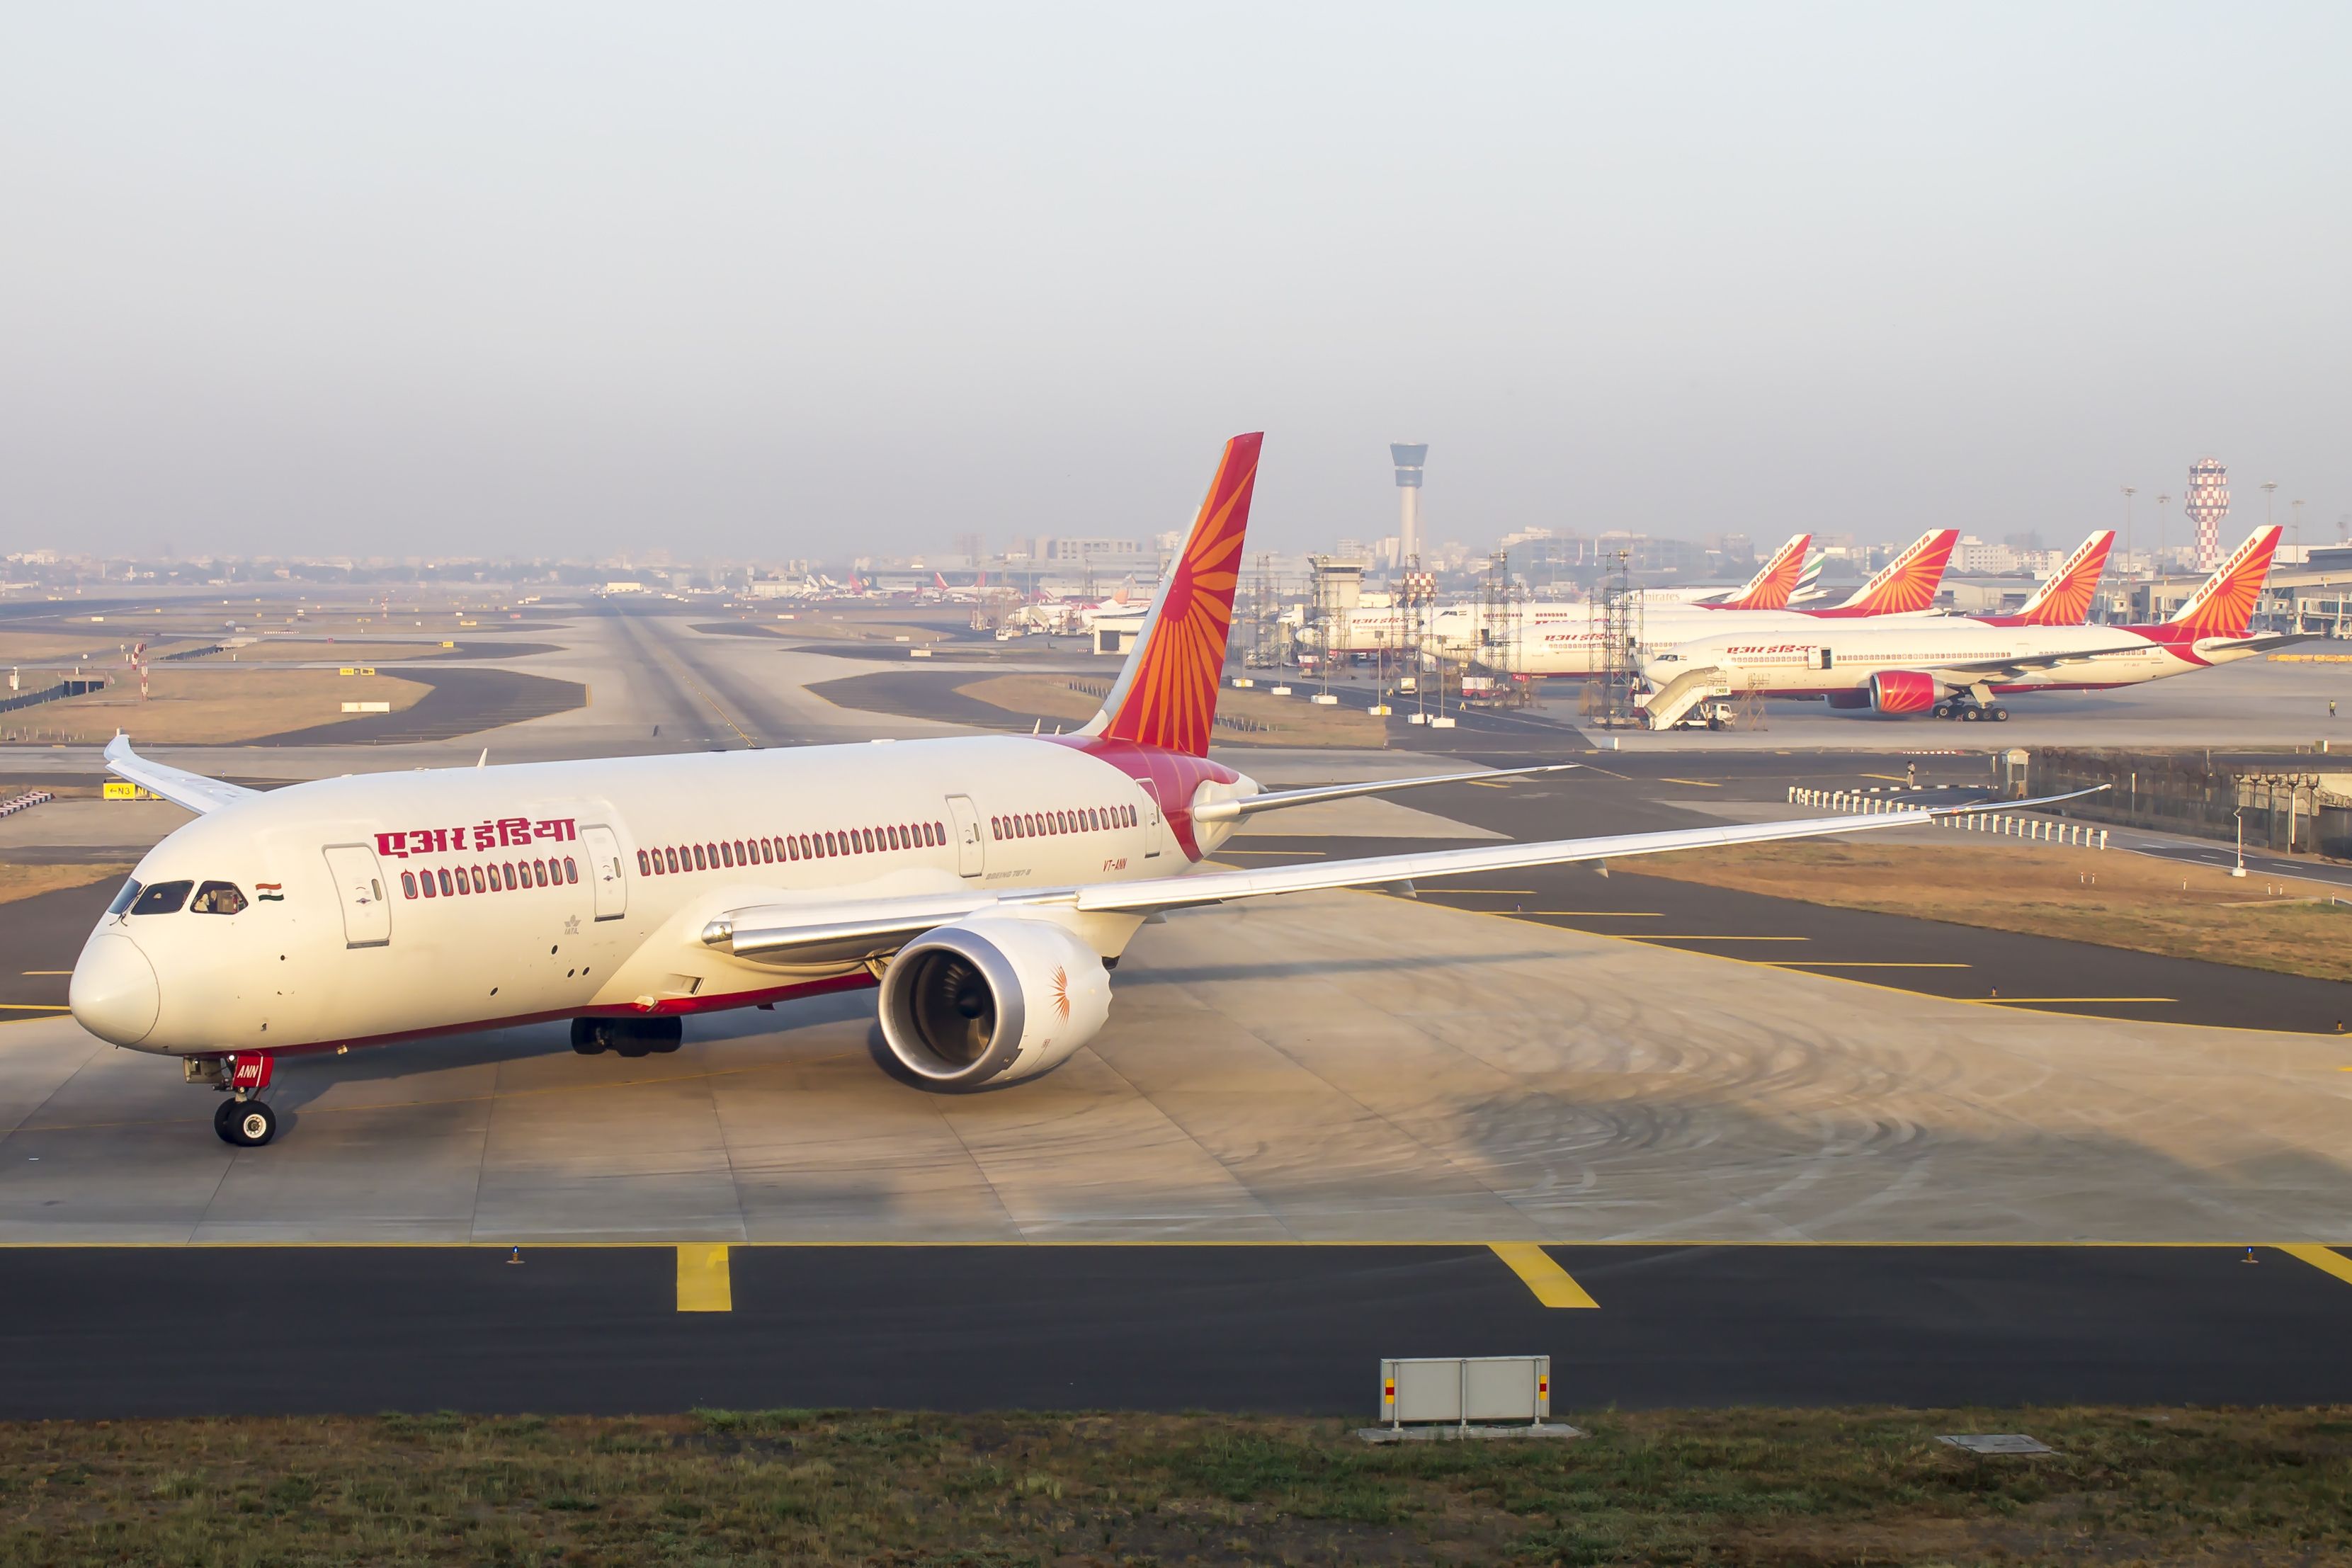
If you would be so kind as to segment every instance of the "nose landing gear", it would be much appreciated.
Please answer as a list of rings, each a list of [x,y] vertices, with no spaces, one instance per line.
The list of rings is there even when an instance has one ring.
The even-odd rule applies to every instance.
[[[236,1053],[225,1058],[190,1058],[184,1063],[187,1081],[206,1083],[233,1096],[215,1109],[214,1129],[224,1142],[238,1147],[259,1147],[271,1142],[278,1130],[278,1119],[273,1110],[257,1097],[269,1084],[273,1075],[273,1058],[258,1053]]]

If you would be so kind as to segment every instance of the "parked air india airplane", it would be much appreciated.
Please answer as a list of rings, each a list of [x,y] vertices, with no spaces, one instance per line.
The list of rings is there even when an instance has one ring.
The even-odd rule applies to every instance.
[[[1941,719],[2005,721],[2009,714],[1995,696],[2032,691],[2100,689],[2138,684],[2237,660],[2294,638],[2287,635],[2250,635],[2252,619],[2282,531],[2273,525],[2252,533],[2168,621],[2129,626],[2034,625],[2019,616],[1996,620],[1948,617],[1819,626],[1807,635],[1720,636],[1683,643],[1643,660],[1643,671],[1657,689],[1648,707],[1654,727],[1668,727],[1698,702],[1742,691],[1773,697],[1825,696],[1832,706],[1894,715],[1929,712]]]
[[[1605,837],[1184,876],[1251,814],[1444,778],[1269,791],[1208,755],[1261,437],[1230,441],[1192,531],[1119,677],[1093,721],[1070,736],[1000,736],[382,773],[309,782],[262,794],[140,758],[121,736],[106,749],[111,770],[200,815],[146,855],[89,939],[71,978],[70,1007],[83,1026],[113,1044],[184,1058],[187,1079],[226,1090],[215,1127],[233,1145],[269,1143],[278,1117],[263,1098],[277,1057],[567,1018],[576,1050],[635,1054],[677,1047],[684,1016],[877,985],[883,1039],[908,1073],[943,1089],[1009,1083],[1051,1069],[1106,1026],[1110,972],[1142,923],[1160,912],[1253,897],[1902,826],[1935,814],[1920,811]]]

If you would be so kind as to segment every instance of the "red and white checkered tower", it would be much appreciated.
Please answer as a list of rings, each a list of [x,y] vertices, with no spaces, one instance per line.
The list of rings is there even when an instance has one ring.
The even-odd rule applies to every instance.
[[[2191,466],[2185,500],[2185,513],[2197,527],[2197,570],[2210,572],[2219,564],[2219,525],[2231,506],[2225,466],[2217,459],[2206,457]]]

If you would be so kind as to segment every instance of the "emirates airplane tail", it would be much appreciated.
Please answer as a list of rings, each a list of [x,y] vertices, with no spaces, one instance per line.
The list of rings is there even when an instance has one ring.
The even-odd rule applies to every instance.
[[[1958,535],[1958,530],[1936,530],[1924,534],[1842,605],[1814,614],[1835,618],[1919,614],[1932,607]]]
[[[2094,532],[2040,587],[2014,616],[2001,617],[2001,624],[2073,626],[2085,625],[2116,535],[2111,529]]]
[[[1784,543],[1741,589],[1709,607],[1742,610],[1780,610],[1787,608],[1806,563],[1806,552],[1812,536],[1801,532]]]
[[[2196,637],[2246,637],[2283,530],[2274,524],[2254,531],[2164,625]]]

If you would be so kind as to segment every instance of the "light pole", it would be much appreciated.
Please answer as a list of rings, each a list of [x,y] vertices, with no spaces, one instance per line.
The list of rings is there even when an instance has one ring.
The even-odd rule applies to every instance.
[[[2234,878],[2245,878],[2246,872],[2243,862],[2243,827],[2242,816],[2244,808],[2241,807],[2233,815],[2236,830],[2236,861],[2231,875]]]
[[[2125,566],[2127,574],[2129,570],[2132,549],[2132,530],[2133,499],[2136,494],[2136,487],[2126,485],[2120,487],[2126,504],[2125,532]]]

